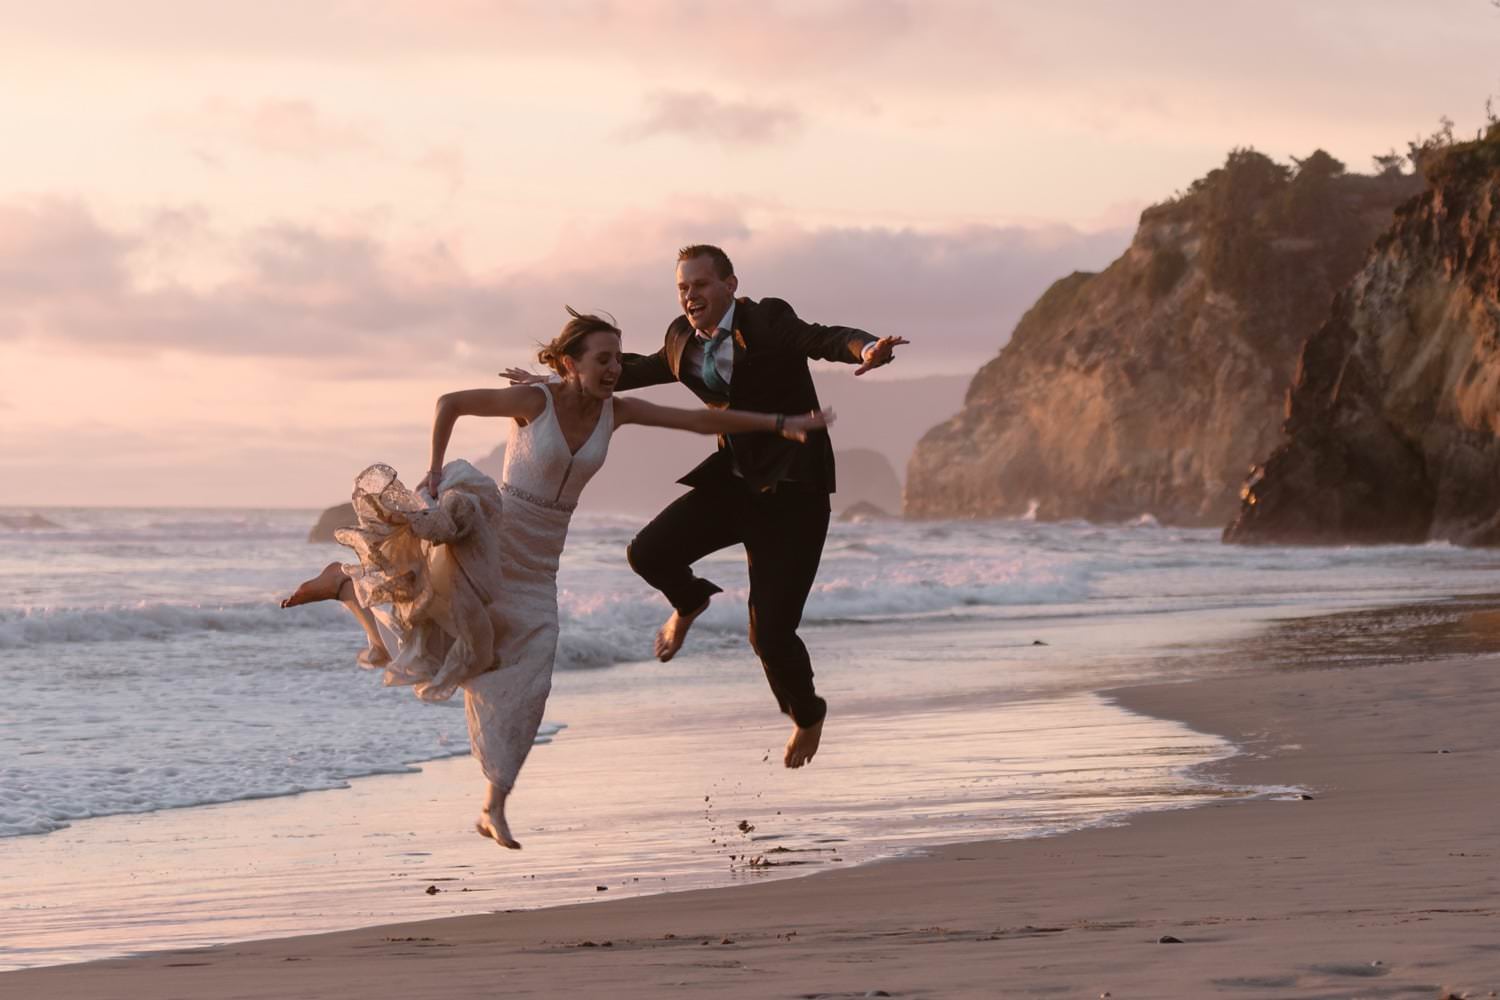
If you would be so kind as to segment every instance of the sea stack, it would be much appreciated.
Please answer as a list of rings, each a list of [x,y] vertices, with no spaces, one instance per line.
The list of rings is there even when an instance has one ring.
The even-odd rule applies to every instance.
[[[1494,123],[1482,141],[1432,147],[1420,161],[1427,189],[1403,209],[1303,350],[1280,442],[1245,483],[1239,515],[1224,533],[1227,541],[1253,543],[1412,543],[1435,539],[1474,545],[1500,544],[1500,219],[1500,123]]]

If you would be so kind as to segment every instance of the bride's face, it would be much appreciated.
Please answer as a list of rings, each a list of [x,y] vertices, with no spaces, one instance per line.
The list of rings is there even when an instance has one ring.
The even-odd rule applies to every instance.
[[[576,381],[581,391],[585,394],[602,400],[610,397],[621,373],[621,341],[619,335],[606,331],[599,331],[591,334],[585,339],[583,353],[577,358],[568,357],[569,378]]]

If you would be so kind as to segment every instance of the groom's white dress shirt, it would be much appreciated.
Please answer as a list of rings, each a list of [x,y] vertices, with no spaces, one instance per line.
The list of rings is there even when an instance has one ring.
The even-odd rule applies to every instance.
[[[712,337],[719,331],[732,330],[736,304],[732,300],[729,308],[719,322],[715,331],[694,330],[695,335],[685,349],[681,365],[685,368],[691,365],[691,371],[700,372],[702,367],[703,353]],[[715,367],[726,386],[732,382],[734,356],[733,344],[726,341],[715,356]]]

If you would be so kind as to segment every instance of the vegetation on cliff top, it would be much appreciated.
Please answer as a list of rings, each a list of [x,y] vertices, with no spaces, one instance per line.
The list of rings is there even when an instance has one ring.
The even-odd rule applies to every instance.
[[[1372,209],[1388,214],[1393,190],[1414,195],[1420,186],[1418,179],[1388,167],[1375,175],[1349,174],[1346,165],[1320,148],[1286,166],[1251,148],[1231,150],[1223,166],[1210,171],[1178,196],[1143,213],[1142,222],[1192,222],[1203,238],[1199,261],[1213,289],[1241,298],[1277,284],[1283,270],[1291,277],[1304,266],[1293,251],[1313,248],[1304,241],[1316,241],[1320,249],[1337,256],[1326,264],[1333,273],[1348,273],[1357,268],[1369,246],[1369,223],[1364,214]],[[1159,296],[1162,280],[1153,275],[1152,292]],[[1160,268],[1167,273],[1180,269],[1165,264]]]

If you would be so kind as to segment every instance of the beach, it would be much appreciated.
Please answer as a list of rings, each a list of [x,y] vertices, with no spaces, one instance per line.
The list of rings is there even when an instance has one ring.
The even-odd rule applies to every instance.
[[[18,996],[469,996],[502,979],[508,992],[560,995],[786,995],[1369,996],[1420,989],[1492,990],[1494,802],[1498,564],[1487,552],[1439,546],[1307,550],[1229,549],[1202,530],[1018,523],[837,526],[804,629],[832,709],[826,743],[812,767],[794,773],[778,765],[785,732],[744,642],[733,559],[711,566],[728,591],[687,652],[667,665],[643,660],[624,642],[648,632],[655,609],[617,564],[622,525],[585,521],[563,569],[564,648],[544,729],[512,804],[521,853],[505,852],[471,832],[480,786],[455,706],[424,705],[350,665],[358,638],[339,614],[287,617],[269,609],[274,584],[325,551],[305,543],[294,514],[93,512],[45,540],[55,572],[38,577],[25,553],[0,569],[42,603],[49,587],[72,603],[0,611],[11,693],[0,778],[0,986]],[[163,565],[140,600],[118,600],[145,556]],[[258,557],[231,575],[216,570],[250,539]]]
[[[522,912],[461,917],[9,973],[0,983],[13,996],[355,997],[552,996],[962,996],[1263,997],[1486,996],[1500,989],[1500,910],[1495,852],[1500,813],[1493,792],[1500,747],[1494,720],[1500,709],[1500,660],[1468,655],[1452,659],[1257,674],[1132,688],[1112,693],[1123,706],[1231,738],[1247,752],[1213,767],[1221,784],[1297,784],[1308,797],[1230,802],[1137,816],[1123,825],[1033,839],[964,843],[912,857],[799,879]]]

